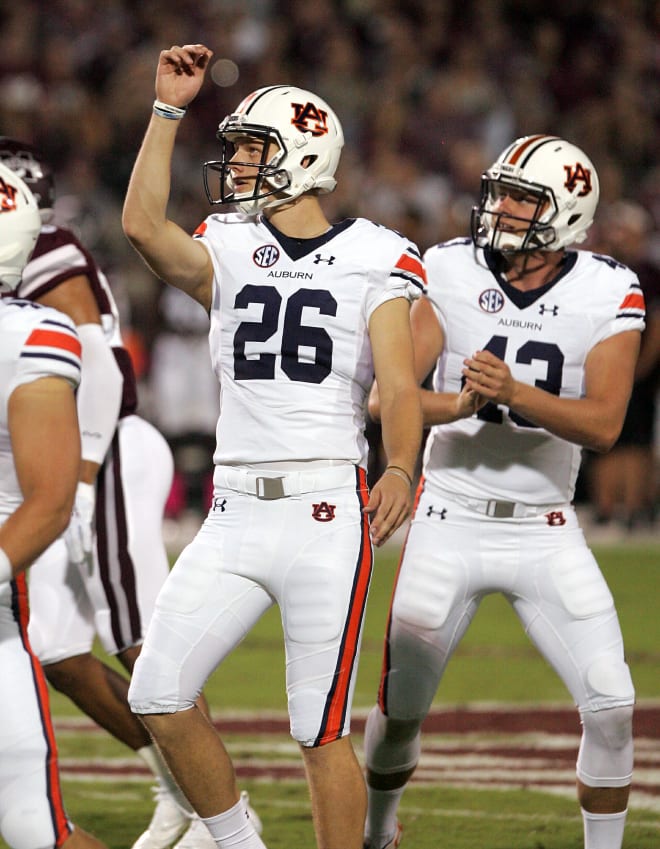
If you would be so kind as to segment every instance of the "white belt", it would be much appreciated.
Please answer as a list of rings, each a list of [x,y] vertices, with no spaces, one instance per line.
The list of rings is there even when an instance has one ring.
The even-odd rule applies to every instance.
[[[524,518],[537,516],[566,507],[566,504],[556,504],[534,505],[494,499],[479,499],[447,492],[446,496],[467,508],[484,515],[495,518]]]
[[[262,500],[274,500],[316,491],[356,485],[357,481],[356,468],[353,464],[344,464],[340,466],[331,466],[299,471],[276,472],[265,474],[260,472],[227,466],[216,466],[213,477],[214,486],[253,495]]]

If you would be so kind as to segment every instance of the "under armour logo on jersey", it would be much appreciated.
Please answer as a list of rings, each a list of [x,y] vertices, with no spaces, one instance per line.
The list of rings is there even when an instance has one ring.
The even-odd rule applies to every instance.
[[[227,498],[214,497],[212,507],[212,511],[220,510],[220,512],[225,512],[226,502],[227,504]]]
[[[256,265],[262,268],[266,268],[270,267],[276,263],[280,256],[280,251],[275,245],[269,244],[256,249],[253,254],[253,260]]]
[[[563,166],[566,174],[565,186],[569,192],[573,193],[578,183],[582,183],[582,188],[577,194],[578,197],[583,197],[587,195],[592,191],[591,170],[585,168],[578,162],[573,166],[567,165]]]
[[[548,526],[562,526],[566,524],[566,519],[562,511],[552,511],[544,515],[546,515]]]
[[[329,265],[334,265],[335,257],[331,255],[330,257],[324,257],[319,253],[315,254],[314,264],[319,264],[323,261]]]
[[[313,504],[312,518],[320,522],[329,522],[335,518],[336,505],[331,505],[324,501],[318,504]]]
[[[309,100],[306,104],[294,103],[291,104],[294,111],[294,117],[291,122],[302,133],[309,132],[316,137],[324,135],[328,133],[327,118],[327,112],[318,108]]]
[[[557,316],[559,308],[557,304],[550,307],[548,307],[542,303],[539,308],[539,314],[543,315],[550,312],[553,316]]]
[[[443,508],[439,511],[434,510],[433,505],[430,505],[425,516],[430,517],[433,515],[437,515],[441,517],[439,518],[443,521],[446,517],[447,512],[446,508]]]

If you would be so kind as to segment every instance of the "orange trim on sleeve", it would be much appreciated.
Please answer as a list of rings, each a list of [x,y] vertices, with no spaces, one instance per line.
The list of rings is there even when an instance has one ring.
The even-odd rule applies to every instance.
[[[421,261],[407,254],[402,254],[395,266],[397,268],[409,272],[414,273],[426,282],[426,271],[424,266]]]
[[[640,309],[645,309],[645,302],[643,294],[639,293],[628,293],[620,305],[619,309],[631,308]]]
[[[33,346],[58,348],[69,351],[79,357],[82,355],[82,347],[79,339],[75,336],[53,330],[47,330],[42,328],[38,328],[32,331],[25,344]]]

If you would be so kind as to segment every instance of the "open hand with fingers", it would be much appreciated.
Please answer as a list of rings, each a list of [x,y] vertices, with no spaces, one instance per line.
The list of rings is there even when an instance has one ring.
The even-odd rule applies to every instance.
[[[156,77],[156,97],[160,101],[174,107],[185,108],[196,97],[203,82],[206,70],[213,53],[206,46],[199,44],[173,47],[160,53]]]
[[[488,350],[477,351],[472,357],[464,360],[465,367],[462,373],[466,381],[465,386],[468,390],[472,390],[486,400],[511,406],[516,383],[507,364]]]
[[[385,543],[410,515],[412,504],[412,480],[406,471],[396,466],[388,466],[372,490],[369,501],[363,511],[370,515],[370,533],[374,545],[378,547]]]

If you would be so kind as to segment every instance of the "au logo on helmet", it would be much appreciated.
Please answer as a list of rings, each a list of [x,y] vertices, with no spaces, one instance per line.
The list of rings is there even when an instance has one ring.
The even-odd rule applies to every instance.
[[[583,197],[589,194],[592,190],[591,170],[583,167],[582,163],[578,162],[574,165],[564,165],[564,169],[566,174],[566,180],[564,184],[568,191],[573,193],[578,183],[582,183],[582,188],[577,194],[578,197]]]
[[[316,137],[324,135],[328,133],[327,119],[328,115],[326,111],[317,108],[310,100],[304,104],[300,103],[291,103],[294,113],[294,117],[291,122],[300,132],[311,132]]]
[[[10,184],[0,177],[0,212],[5,212],[17,210],[17,191],[16,187]]]

